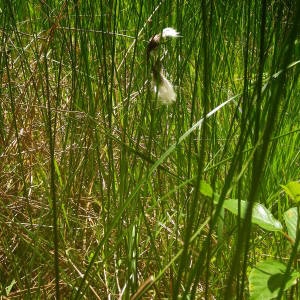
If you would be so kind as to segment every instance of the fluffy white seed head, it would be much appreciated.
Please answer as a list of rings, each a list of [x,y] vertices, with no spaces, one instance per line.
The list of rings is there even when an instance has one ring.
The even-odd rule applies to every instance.
[[[159,84],[158,82],[152,81],[153,91],[156,97],[157,94],[157,99],[163,104],[167,105],[171,104],[176,101],[176,94],[173,87],[172,83],[166,78],[161,74],[159,75],[161,75]]]
[[[162,40],[163,40],[166,38],[170,37],[174,38],[181,37],[177,31],[174,28],[170,27],[166,27],[168,28],[164,28],[161,33],[156,34],[152,36],[148,43],[147,48],[147,61],[149,60],[151,52],[154,52],[159,46]]]
[[[177,32],[174,28],[168,27],[166,28],[164,28],[162,32],[162,37],[164,38],[169,37],[173,37],[175,38],[180,36],[179,33],[180,32]]]

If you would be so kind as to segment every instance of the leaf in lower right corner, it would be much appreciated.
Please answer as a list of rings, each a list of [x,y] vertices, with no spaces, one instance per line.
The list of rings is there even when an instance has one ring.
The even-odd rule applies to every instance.
[[[285,277],[286,266],[285,264],[275,260],[267,260],[258,263],[251,271],[249,277],[249,282],[250,300],[265,300],[272,299],[278,296],[281,286],[285,282],[284,290],[286,290],[296,283],[296,281],[300,276],[299,272],[293,271]]]
[[[295,241],[296,239],[297,229],[298,215],[298,211],[297,207],[292,207],[284,213],[284,218],[287,228],[289,236]]]
[[[200,185],[200,193],[205,196],[212,198],[213,196],[213,190],[211,186],[205,181],[203,180],[201,180]]]
[[[294,181],[290,182],[286,185],[284,186],[282,186],[285,191],[290,197],[294,202],[300,202],[300,182]]]
[[[282,224],[276,219],[274,217],[270,211],[263,205],[259,203],[254,203],[252,213],[252,220],[251,218],[252,223],[256,224],[262,228],[269,231],[281,231],[282,229]],[[247,201],[234,199],[229,199],[224,201],[223,207],[231,212],[237,216],[239,213],[239,205],[240,207],[240,214],[241,218],[244,218],[246,214],[248,206],[249,205]]]

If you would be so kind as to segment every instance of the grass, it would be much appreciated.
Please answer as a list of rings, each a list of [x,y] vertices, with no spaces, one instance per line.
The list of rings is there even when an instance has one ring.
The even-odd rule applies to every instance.
[[[0,280],[2,297],[12,299],[220,299],[249,299],[248,276],[250,268],[265,257],[273,257],[288,262],[290,248],[280,233],[268,233],[250,224],[253,201],[262,203],[280,220],[291,204],[279,185],[299,178],[300,111],[299,96],[299,1],[271,3],[264,1],[231,4],[193,1],[136,1],[111,2],[75,1],[19,2],[1,1],[0,94],[0,206],[1,241],[0,246]],[[167,51],[163,62],[168,78],[175,86],[178,100],[171,106],[158,104],[151,90],[151,69],[146,60],[146,46],[151,36],[171,26],[178,30],[183,37],[166,41],[159,51]],[[245,222],[223,211],[222,204],[226,198],[244,199],[250,203]],[[219,197],[218,204],[203,194],[203,181],[208,182]],[[298,287],[284,293],[284,299],[298,298]]]

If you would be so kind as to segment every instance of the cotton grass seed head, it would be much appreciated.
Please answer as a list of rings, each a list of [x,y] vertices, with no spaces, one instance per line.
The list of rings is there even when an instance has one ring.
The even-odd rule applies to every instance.
[[[147,60],[149,59],[150,55],[150,54],[153,50],[157,49],[161,42],[161,40],[169,37],[174,38],[180,37],[179,32],[177,32],[174,28],[170,27],[166,27],[168,28],[164,28],[161,33],[153,35],[150,39],[148,43],[147,50]]]
[[[171,82],[163,75],[162,68],[162,62],[161,64],[162,59],[159,53],[153,56],[155,61],[152,67],[152,90],[159,102],[163,104],[167,105],[171,104],[176,101],[176,94],[173,86]],[[158,48],[162,40],[166,39],[166,38],[170,37],[174,38],[179,37],[179,34],[174,28],[168,27],[163,29],[161,33],[153,35],[149,41],[147,48],[147,61],[149,61],[150,56],[151,52]]]
[[[153,77],[152,83],[153,91],[158,100],[159,101],[163,104],[167,105],[171,104],[176,101],[176,94],[173,87],[172,83],[162,74],[160,72],[160,76],[159,80],[155,80]]]
[[[168,28],[164,28],[162,32],[162,36],[163,38],[170,37],[175,38],[180,37],[179,32],[177,32],[174,28],[170,27],[166,27]]]

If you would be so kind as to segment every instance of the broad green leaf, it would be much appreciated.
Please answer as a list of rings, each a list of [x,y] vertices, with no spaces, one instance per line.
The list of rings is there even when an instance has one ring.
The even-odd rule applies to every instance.
[[[297,271],[292,271],[285,277],[286,265],[278,261],[270,259],[272,260],[268,260],[260,262],[251,270],[249,277],[249,282],[250,300],[265,300],[272,299],[278,296],[281,286],[285,281],[285,286],[284,290],[286,290],[296,283],[297,277],[298,279],[300,275]]]
[[[282,187],[285,191],[290,197],[294,202],[299,202],[300,200],[300,182],[295,181],[291,181],[293,182],[290,182],[285,186],[282,185]]]
[[[276,219],[274,217],[270,211],[264,206],[263,205],[258,203],[254,203],[253,207],[252,216],[252,223],[256,224],[262,228],[269,231],[281,231],[282,229],[282,224]],[[238,204],[240,200],[241,218],[244,218],[246,213],[248,204],[246,201],[242,200],[233,199],[229,199],[224,201],[223,207],[231,212],[236,215],[238,215]]]
[[[200,186],[200,193],[205,196],[212,198],[213,196],[213,191],[211,187],[206,181],[202,180],[201,179]]]
[[[284,218],[288,232],[289,236],[295,241],[296,238],[297,228],[298,212],[297,207],[292,207],[294,208],[291,208],[284,213]]]
[[[297,228],[297,224],[298,214],[297,207],[292,207],[294,208],[291,208],[284,213],[284,218],[287,228],[289,236],[295,241],[296,237]]]

